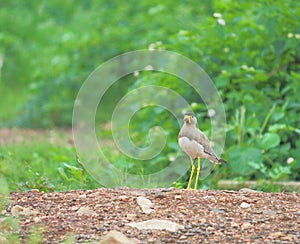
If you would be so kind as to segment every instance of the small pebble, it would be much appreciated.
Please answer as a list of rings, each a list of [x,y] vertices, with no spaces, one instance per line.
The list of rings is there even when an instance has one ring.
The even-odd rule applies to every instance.
[[[241,208],[245,209],[250,207],[250,204],[246,203],[247,202],[242,202],[240,206]]]
[[[166,193],[162,192],[157,192],[159,193],[156,193],[155,197],[158,198],[166,198],[167,197]]]
[[[163,188],[162,187],[161,192],[171,192],[172,190],[172,188]]]
[[[249,229],[252,225],[248,222],[246,222],[242,224],[242,229]]]
[[[210,210],[216,213],[225,213],[225,211],[221,209],[214,208],[210,208]]]

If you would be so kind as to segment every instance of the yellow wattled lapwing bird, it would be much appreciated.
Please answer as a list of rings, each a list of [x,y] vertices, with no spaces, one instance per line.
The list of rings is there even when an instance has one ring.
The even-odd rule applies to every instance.
[[[195,170],[194,159],[196,158],[198,159],[197,170],[194,189],[197,189],[197,185],[200,172],[200,158],[205,158],[216,164],[225,163],[227,162],[216,155],[211,147],[210,142],[206,135],[201,131],[197,127],[197,119],[193,112],[187,112],[184,116],[184,123],[179,133],[178,138],[178,143],[181,148],[190,158],[192,168],[188,184],[187,189],[190,189],[191,184],[193,176]]]

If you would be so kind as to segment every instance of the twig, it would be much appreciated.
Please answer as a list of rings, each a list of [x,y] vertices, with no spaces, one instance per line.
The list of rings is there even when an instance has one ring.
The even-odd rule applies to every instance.
[[[274,69],[268,73],[269,79],[271,77],[280,71],[287,65],[290,63],[286,64],[283,64],[280,66]]]
[[[273,113],[276,107],[276,106],[274,103],[273,105],[266,117],[264,121],[260,131],[259,134],[261,136],[267,125],[271,116]]]
[[[77,162],[79,165],[81,169],[82,184],[85,185],[85,178],[84,180],[85,171],[83,163],[80,161],[78,154],[76,154],[76,158]]]

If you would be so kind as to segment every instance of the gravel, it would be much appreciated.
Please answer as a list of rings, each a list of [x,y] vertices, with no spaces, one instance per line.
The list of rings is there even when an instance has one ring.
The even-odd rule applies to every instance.
[[[3,213],[5,217],[12,216],[12,209],[20,209],[24,212],[33,214],[19,215],[15,213],[13,218],[17,218],[20,225],[19,234],[25,243],[32,227],[40,225],[44,226],[42,234],[45,243],[59,243],[73,235],[77,243],[91,242],[97,242],[112,230],[118,231],[137,243],[282,243],[299,243],[300,237],[300,193],[269,193],[246,191],[237,192],[233,191],[191,190],[165,189],[130,189],[126,188],[110,189],[101,188],[96,190],[86,190],[46,193],[35,190],[27,192],[15,192],[10,194],[11,202]],[[140,230],[129,225],[131,223],[140,222],[148,220],[160,220],[171,221],[185,228],[176,231],[144,229]],[[153,212],[146,214],[137,203],[137,197],[146,197],[153,205]]]

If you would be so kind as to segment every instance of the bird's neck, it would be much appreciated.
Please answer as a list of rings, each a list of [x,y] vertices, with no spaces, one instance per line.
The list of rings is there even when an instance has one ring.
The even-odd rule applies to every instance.
[[[196,128],[196,125],[194,124],[189,123],[185,123],[185,126],[191,128]]]

